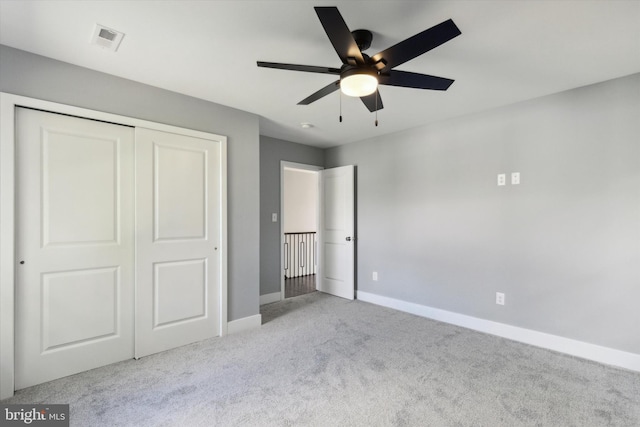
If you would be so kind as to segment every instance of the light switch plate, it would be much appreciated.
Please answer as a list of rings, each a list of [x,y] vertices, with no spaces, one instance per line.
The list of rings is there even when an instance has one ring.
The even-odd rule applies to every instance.
[[[519,185],[520,183],[520,174],[519,172],[515,172],[511,174],[511,184],[514,185]]]
[[[276,213],[272,213],[272,222],[274,222],[274,223],[278,221],[278,214]]]

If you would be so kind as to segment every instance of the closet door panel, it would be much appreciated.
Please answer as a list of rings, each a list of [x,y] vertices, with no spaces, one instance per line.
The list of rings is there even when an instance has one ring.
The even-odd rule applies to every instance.
[[[18,258],[16,296],[16,390],[133,357],[134,283],[134,175],[134,128],[40,111],[18,108],[17,113],[17,198],[16,253]]]
[[[221,172],[220,168],[221,142],[147,129],[137,128],[136,133],[136,227],[137,290],[136,321],[136,358],[219,335],[220,327],[220,295],[221,189]]]

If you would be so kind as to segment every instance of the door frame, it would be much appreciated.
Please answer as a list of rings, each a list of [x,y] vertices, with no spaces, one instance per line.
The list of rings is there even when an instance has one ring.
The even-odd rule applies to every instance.
[[[0,92],[0,279],[0,400],[13,396],[15,384],[15,291],[15,240],[16,202],[15,197],[16,185],[15,112],[17,107],[25,107],[134,127],[141,127],[221,142],[221,157],[220,162],[221,182],[220,203],[221,209],[220,276],[219,305],[220,321],[219,337],[227,334],[227,137],[219,135],[108,113],[48,101]]]
[[[285,169],[294,169],[319,172],[325,169],[324,167],[315,165],[298,163],[281,160],[280,165],[280,262],[280,300],[283,301],[285,297],[284,261],[284,222],[285,218],[284,209],[284,199],[285,195],[284,188],[284,173]],[[318,178],[318,188],[316,193],[318,214],[321,208],[319,190],[320,181]],[[317,233],[320,233],[318,222],[316,224]],[[317,221],[318,221],[320,215],[316,215]]]

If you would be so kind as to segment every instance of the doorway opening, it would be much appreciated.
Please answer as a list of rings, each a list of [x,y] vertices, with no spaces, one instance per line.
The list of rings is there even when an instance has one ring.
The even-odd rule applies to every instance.
[[[317,231],[284,232],[284,264],[285,298],[297,296],[316,291],[316,286],[317,258],[316,254],[317,242],[316,236]]]
[[[282,255],[281,270],[281,299],[289,298],[302,295],[316,291],[316,276],[318,264],[318,245],[319,181],[319,171],[322,167],[285,162],[281,164],[281,244]]]

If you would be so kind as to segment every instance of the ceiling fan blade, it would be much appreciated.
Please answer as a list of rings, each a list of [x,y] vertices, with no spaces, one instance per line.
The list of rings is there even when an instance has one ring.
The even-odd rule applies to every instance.
[[[364,59],[360,50],[342,16],[336,7],[314,7],[316,12],[326,33],[334,47],[343,64],[349,64],[353,65],[365,63]],[[351,63],[355,61],[356,64]]]
[[[383,105],[378,89],[374,93],[360,98],[367,108],[372,112],[383,109]]]
[[[295,71],[299,71],[316,73],[333,74],[340,74],[340,69],[328,67],[313,66],[305,65],[288,64],[282,63],[277,63],[257,61],[257,66],[260,67],[288,70]]]
[[[433,49],[461,34],[461,32],[453,21],[450,19],[439,24],[400,42],[393,46],[371,57],[371,61],[375,64],[381,61],[385,66],[378,71],[382,72],[387,72],[393,68],[404,63]]]
[[[333,82],[321,89],[311,95],[298,103],[298,105],[308,105],[313,102],[325,96],[330,94],[339,89],[339,79],[338,81]]]
[[[421,89],[439,90],[443,91],[447,90],[454,81],[454,80],[446,78],[422,74],[396,70],[392,70],[386,75],[382,75],[378,76],[379,84],[393,86]]]

